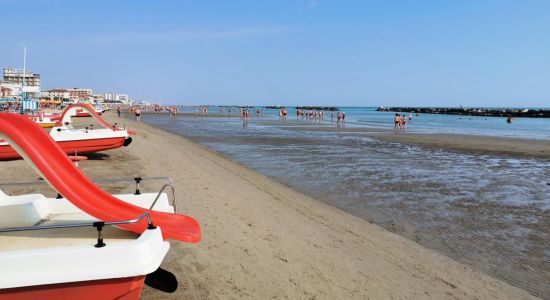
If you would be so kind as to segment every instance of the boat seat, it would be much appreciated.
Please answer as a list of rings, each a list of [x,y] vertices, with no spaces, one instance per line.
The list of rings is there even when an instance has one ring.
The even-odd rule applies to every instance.
[[[17,205],[22,204],[28,202],[33,202],[37,200],[45,198],[43,195],[39,194],[31,194],[14,196],[10,196],[6,194],[1,190],[0,191],[0,206],[4,206]]]

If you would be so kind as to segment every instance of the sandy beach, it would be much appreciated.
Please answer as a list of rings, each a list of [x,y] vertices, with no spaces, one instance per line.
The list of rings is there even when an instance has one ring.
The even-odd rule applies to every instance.
[[[175,273],[181,284],[175,294],[163,294],[149,288],[144,289],[142,299],[230,299],[243,298],[254,299],[277,298],[302,299],[427,299],[528,299],[535,298],[525,291],[476,271],[471,268],[370,223],[297,192],[180,136],[169,133],[149,125],[128,120],[121,121],[110,113],[105,116],[108,121],[117,121],[138,132],[131,146],[94,155],[80,164],[82,170],[92,178],[103,178],[149,176],[171,176],[176,185],[179,211],[196,218],[202,224],[203,238],[201,244],[184,244],[174,243],[162,267]],[[23,160],[3,163],[3,182],[12,181],[35,180],[38,176]],[[398,138],[402,141],[414,142],[414,135],[390,135],[383,138]],[[548,155],[548,145],[539,149],[531,147],[534,154]],[[152,184],[146,184],[144,191],[156,191]],[[120,192],[122,187],[112,186],[110,192]],[[6,190],[15,193],[25,192],[23,188]],[[429,146],[438,146],[436,136]],[[423,144],[430,139],[422,137]]]

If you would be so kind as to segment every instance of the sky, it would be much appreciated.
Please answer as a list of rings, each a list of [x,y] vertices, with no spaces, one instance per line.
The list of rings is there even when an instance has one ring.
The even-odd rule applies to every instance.
[[[550,107],[550,1],[466,0],[433,1],[391,0],[368,1],[325,0],[177,1],[104,0],[84,1],[42,0],[0,0],[1,67],[22,67],[23,46],[28,47],[27,68],[42,75],[42,89],[70,87],[93,88],[95,93],[112,92],[128,93],[135,100],[173,104],[390,106],[489,106]]]

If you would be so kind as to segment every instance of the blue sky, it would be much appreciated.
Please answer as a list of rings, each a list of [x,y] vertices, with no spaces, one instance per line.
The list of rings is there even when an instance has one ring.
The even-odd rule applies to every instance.
[[[116,91],[128,93],[135,99],[167,103],[198,104],[291,104],[376,106],[380,105],[497,106],[550,106],[550,1],[465,0],[459,1],[394,1],[390,0],[370,1],[279,0],[275,1],[124,1],[0,0],[2,43],[0,47],[0,62],[3,67],[22,67],[22,45],[28,46],[28,67],[42,75],[43,88],[68,87],[91,87],[95,92]]]

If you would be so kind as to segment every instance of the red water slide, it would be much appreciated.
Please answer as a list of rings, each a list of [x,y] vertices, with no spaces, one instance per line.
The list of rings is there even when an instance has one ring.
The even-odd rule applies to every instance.
[[[115,129],[119,129],[105,121],[95,110],[90,104],[82,103],[75,103],[77,104],[72,104],[65,108],[61,115],[60,119],[62,123],[71,123],[71,117],[75,116],[81,112],[87,113],[106,128]]]
[[[196,220],[188,216],[154,211],[146,209],[127,203],[116,198],[99,188],[76,167],[62,150],[46,132],[26,117],[20,115],[8,113],[0,113],[0,137],[8,141],[24,159],[32,165],[53,188],[81,210],[103,221],[113,221],[134,219],[148,210],[154,224],[161,227],[164,239],[170,239],[193,243],[199,242],[201,237],[200,226]],[[120,225],[121,228],[141,234],[147,227],[147,221],[144,219],[138,223],[126,225]]]
[[[59,119],[61,124],[65,124],[71,123],[71,117],[76,116],[79,112],[83,112],[88,114],[92,117],[99,123],[108,129],[119,130],[123,130],[120,128],[112,125],[99,115],[91,105],[86,103],[75,103],[77,104],[72,104],[65,108],[60,118]],[[128,134],[132,135],[137,133],[132,130],[127,130]]]

